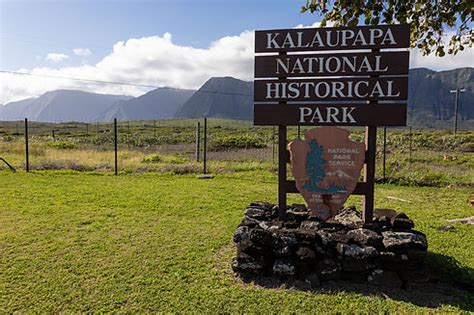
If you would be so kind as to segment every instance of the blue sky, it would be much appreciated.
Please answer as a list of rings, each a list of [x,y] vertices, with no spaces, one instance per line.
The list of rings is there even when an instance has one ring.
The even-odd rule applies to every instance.
[[[76,47],[86,47],[93,53],[87,61],[93,63],[111,51],[113,44],[121,40],[162,34],[166,32],[172,33],[175,44],[202,48],[208,47],[211,42],[228,35],[237,35],[244,31],[262,28],[286,28],[301,24],[311,24],[318,20],[317,16],[309,14],[301,14],[298,9],[306,0],[219,0],[194,0],[134,1],[128,0],[106,1],[102,0],[90,1],[69,0],[55,1],[18,1],[1,1],[0,37],[2,49],[2,68],[9,70],[39,66],[49,63],[36,57],[53,52],[68,54]],[[67,64],[80,64],[81,58],[70,58]]]
[[[58,0],[54,1],[30,0],[0,0],[0,70],[31,73],[35,76],[0,73],[0,104],[31,97],[56,89],[77,89],[100,93],[140,95],[151,89],[137,86],[103,84],[65,79],[70,78],[131,83],[141,85],[197,89],[212,76],[231,76],[244,80],[253,80],[254,30],[259,29],[291,28],[299,25],[310,26],[319,21],[320,17],[308,13],[300,14],[300,8],[307,0],[158,0],[154,1],[108,0]],[[455,57],[449,56],[442,59],[432,56],[423,58],[417,50],[411,50],[410,66],[444,70],[473,65],[474,55],[472,48]]]

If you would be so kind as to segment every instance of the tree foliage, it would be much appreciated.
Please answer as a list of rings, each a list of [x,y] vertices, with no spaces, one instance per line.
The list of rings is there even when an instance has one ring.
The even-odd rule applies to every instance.
[[[446,52],[454,55],[468,47],[472,47],[474,40],[474,33],[472,29],[472,19],[474,12],[472,0],[341,0],[307,0],[301,11],[306,12],[317,13],[323,16],[321,23],[323,27],[329,22],[333,22],[335,26],[357,26],[362,19],[366,25],[389,24],[411,24],[411,46],[419,48],[425,56],[433,52],[438,56],[444,56]],[[447,35],[447,28],[455,28],[454,34],[449,36],[449,44],[444,42],[443,35]]]

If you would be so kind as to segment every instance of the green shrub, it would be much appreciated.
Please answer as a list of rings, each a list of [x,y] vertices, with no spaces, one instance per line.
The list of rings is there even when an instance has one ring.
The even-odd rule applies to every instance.
[[[5,142],[11,142],[15,141],[15,137],[8,135],[6,135],[2,137],[2,141]]]
[[[235,149],[261,148],[267,147],[264,140],[255,135],[246,134],[242,135],[227,135],[229,136],[224,135],[213,139],[210,144],[210,149],[216,151]]]
[[[158,163],[163,161],[162,157],[158,154],[150,154],[145,156],[142,161],[144,163]]]
[[[76,149],[77,147],[78,146],[74,143],[69,141],[58,141],[56,142],[46,142],[45,145],[51,148],[59,149],[63,150]]]

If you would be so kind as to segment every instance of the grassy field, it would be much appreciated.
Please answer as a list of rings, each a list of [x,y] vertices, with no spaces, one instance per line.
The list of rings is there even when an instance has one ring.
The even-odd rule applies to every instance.
[[[419,130],[411,131],[407,128],[388,128],[385,182],[407,185],[437,186],[444,187],[453,184],[469,187],[474,183],[474,131],[460,131],[456,138],[449,131]],[[182,174],[196,174],[202,171],[202,165],[195,159],[196,120],[168,120],[164,121],[119,122],[119,167],[122,173],[156,172]],[[114,165],[112,124],[102,123],[98,124],[66,123],[58,124],[31,122],[29,127],[30,141],[30,164],[32,170],[70,170],[112,172]],[[263,171],[272,174],[276,172],[276,148],[271,144],[276,142],[272,127],[255,127],[250,122],[215,119],[209,119],[208,140],[209,145],[208,160],[209,171],[216,174],[245,172],[250,171]],[[0,122],[0,155],[18,169],[23,169],[25,165],[23,132],[21,122]],[[381,182],[383,178],[382,164],[383,156],[382,151],[383,135],[380,129],[378,137],[378,147],[376,176]],[[363,140],[363,128],[353,128],[352,137],[356,140]],[[290,127],[288,140],[296,139],[297,135],[297,127]],[[7,167],[0,162],[0,170]],[[302,136],[307,127],[301,129]]]
[[[405,290],[388,290],[352,285],[328,285],[313,293],[287,289],[268,289],[244,283],[233,275],[230,265],[234,250],[231,239],[234,231],[242,217],[244,208],[250,201],[259,200],[276,201],[276,177],[267,171],[243,171],[219,175],[211,180],[199,180],[193,175],[179,175],[155,173],[111,175],[103,172],[37,171],[31,173],[0,171],[0,313],[85,312],[144,312],[167,311],[224,313],[228,312],[385,313],[474,312],[474,294],[459,288],[458,283],[474,283],[474,235],[472,225],[454,224],[455,230],[441,231],[436,227],[448,224],[445,220],[470,216],[474,210],[465,201],[472,196],[472,189],[451,187],[410,187],[387,184],[376,186],[376,206],[404,211],[415,221],[416,227],[428,236],[430,253],[429,264],[440,278],[440,282]],[[347,204],[358,204],[359,198],[352,197]],[[290,202],[302,202],[295,195]],[[391,197],[401,198],[407,201],[395,200]]]
[[[191,312],[289,312],[323,313],[330,312],[393,313],[474,312],[474,294],[468,291],[474,282],[474,233],[471,225],[454,224],[454,229],[444,232],[437,227],[450,224],[446,220],[474,215],[466,200],[474,199],[474,131],[461,131],[455,139],[450,132],[401,129],[389,129],[387,138],[386,177],[382,179],[382,131],[378,137],[376,205],[406,212],[416,222],[416,227],[429,236],[429,263],[434,273],[441,278],[438,282],[402,290],[390,290],[351,284],[327,284],[314,293],[288,289],[270,289],[244,283],[234,276],[230,266],[235,250],[231,238],[248,202],[259,200],[276,202],[277,183],[273,128],[253,126],[248,122],[211,119],[209,123],[208,170],[216,176],[213,180],[198,180],[195,175],[202,171],[202,163],[195,160],[196,120],[175,121],[121,122],[119,126],[119,160],[120,176],[113,176],[113,137],[111,124],[49,123],[30,123],[30,174],[25,173],[24,144],[22,122],[0,122],[0,155],[20,171],[11,173],[4,164],[0,164],[0,313],[117,311],[124,312],[182,311]],[[363,129],[352,129],[352,138],[363,140]],[[360,197],[353,196],[347,204],[360,206]],[[289,128],[289,140],[297,138],[297,128]],[[304,202],[294,194],[289,202]]]

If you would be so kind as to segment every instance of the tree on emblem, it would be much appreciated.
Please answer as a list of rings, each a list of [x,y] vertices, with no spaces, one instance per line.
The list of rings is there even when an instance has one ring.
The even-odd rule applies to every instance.
[[[323,157],[323,146],[319,145],[317,141],[313,139],[309,143],[310,147],[310,151],[307,155],[305,168],[308,176],[308,181],[304,184],[303,188],[314,193],[328,194],[342,194],[347,193],[347,188],[343,185],[338,185],[333,183],[327,188],[322,188],[318,185],[323,181],[326,176],[326,171],[325,173],[324,167],[327,162]]]
[[[312,192],[319,192],[320,190],[318,184],[323,181],[324,177],[326,176],[326,172],[324,171],[324,167],[327,162],[323,157],[323,147],[319,145],[317,141],[313,139],[309,143],[310,147],[310,151],[307,155],[306,162],[306,172],[309,178],[303,187],[305,189]]]

